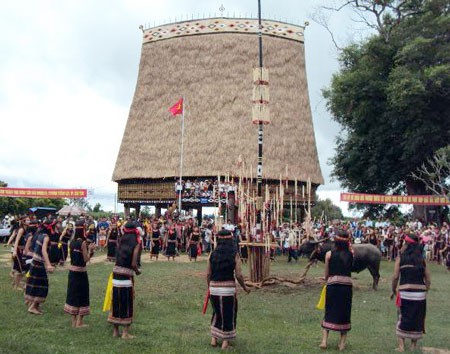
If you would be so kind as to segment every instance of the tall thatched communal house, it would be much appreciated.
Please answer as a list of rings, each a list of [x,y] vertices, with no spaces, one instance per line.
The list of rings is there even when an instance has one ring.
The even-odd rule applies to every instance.
[[[180,174],[180,147],[181,135],[180,116],[172,117],[167,109],[184,96],[185,100],[185,120],[183,181],[214,181],[219,176],[239,176],[239,164],[244,163],[246,171],[257,166],[257,126],[252,123],[253,68],[258,66],[258,24],[256,19],[210,18],[168,24],[143,30],[142,52],[136,89],[112,178],[118,185],[118,201],[124,204],[126,213],[132,208],[139,209],[141,205],[154,205],[158,208],[167,207],[178,201],[175,186]],[[282,179],[288,179],[285,203],[289,202],[289,193],[293,192],[294,179],[298,180],[300,190],[309,177],[312,183],[312,195],[323,180],[319,164],[309,103],[305,64],[303,27],[271,20],[263,20],[263,43],[264,65],[270,69],[270,106],[271,124],[264,127],[263,183],[273,187]],[[215,200],[189,194],[183,201],[183,208],[199,208],[205,205],[214,206]],[[301,195],[297,203],[303,203],[308,196]]]

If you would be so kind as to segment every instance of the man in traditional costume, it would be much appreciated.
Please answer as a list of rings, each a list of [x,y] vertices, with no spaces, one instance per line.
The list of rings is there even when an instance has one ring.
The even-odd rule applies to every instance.
[[[320,345],[320,349],[326,349],[329,332],[330,330],[340,332],[339,350],[345,350],[347,333],[351,330],[352,287],[351,272],[353,261],[353,254],[351,248],[350,238],[347,231],[340,230],[335,238],[335,245],[333,250],[327,252],[325,258],[325,279],[327,283],[326,288],[325,314],[322,323],[322,341]]]
[[[234,244],[234,238],[231,232],[227,230],[221,230],[217,236],[217,246],[210,256],[207,267],[207,280],[213,312],[211,323],[211,346],[216,347],[218,340],[222,340],[221,348],[226,349],[229,345],[229,340],[236,338],[236,327],[237,311],[238,307],[236,293],[236,279],[247,294],[249,290],[246,286],[241,270],[241,264],[239,255]]]
[[[405,244],[395,262],[394,271],[392,282],[392,289],[393,295],[397,293],[397,299],[396,303],[399,308],[398,320],[396,330],[398,341],[398,346],[397,351],[404,352],[405,339],[411,339],[411,350],[416,350],[417,341],[422,338],[422,336],[425,331],[426,297],[426,293],[429,289],[431,284],[431,279],[429,270],[423,257],[423,250],[417,235],[410,233],[405,236]],[[397,289],[398,281],[400,284]]]

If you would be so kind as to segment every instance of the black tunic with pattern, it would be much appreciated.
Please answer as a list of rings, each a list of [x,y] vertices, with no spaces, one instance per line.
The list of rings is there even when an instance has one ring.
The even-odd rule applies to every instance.
[[[86,265],[82,251],[82,245],[88,242],[82,238],[78,238],[71,241],[70,246],[70,254],[71,264],[69,269],[66,302],[64,308],[65,312],[72,315],[79,315],[84,316],[90,313],[89,283]]]
[[[118,325],[129,325],[133,322],[134,310],[134,277],[135,271],[132,266],[132,260],[135,247],[139,247],[135,233],[125,233],[119,239],[116,257],[116,262],[113,271],[112,307],[108,318],[108,322]]]
[[[73,230],[69,229],[67,229],[64,235],[61,239],[61,248],[59,249],[60,253],[60,263],[64,263],[66,260],[68,256],[68,245],[73,234]]]
[[[17,232],[18,233],[22,231],[22,235],[19,240],[18,243],[17,252],[16,250],[16,255],[13,260],[13,271],[16,273],[22,274],[26,271],[25,266],[25,262],[24,255],[23,253],[26,241],[25,239],[26,231],[24,228],[20,228]]]
[[[35,241],[31,244],[35,247],[33,247],[33,258],[27,279],[25,294],[25,300],[30,302],[41,303],[45,302],[46,298],[48,294],[48,285],[49,287],[48,279],[43,257],[43,246],[45,238],[50,237],[44,233],[38,233],[35,237]]]
[[[353,261],[353,254],[347,249],[336,249],[332,251],[329,263],[329,275],[327,281],[325,309],[325,315],[322,324],[323,329],[338,331],[344,333],[351,330],[352,287],[351,272]]]
[[[425,275],[425,263],[421,257],[415,262],[407,259],[402,253],[400,256],[400,279],[398,288],[400,300],[400,307],[398,321],[396,329],[397,336],[403,338],[407,338],[415,340],[420,339],[425,331],[426,299],[426,287],[424,279]]]
[[[151,240],[151,254],[154,255],[159,255],[160,249],[160,233],[159,229],[157,229],[152,231]]]
[[[53,266],[59,262],[60,258],[60,250],[58,246],[60,235],[58,232],[55,232],[50,235],[49,249],[49,253],[48,253],[50,262]]]
[[[176,246],[177,236],[174,228],[169,228],[168,233],[167,245],[166,252],[166,256],[168,257],[172,257],[176,256]]]
[[[118,229],[112,229],[110,232],[108,240],[107,249],[107,259],[111,261],[115,260],[116,258],[116,254],[118,238],[119,238],[119,233]]]
[[[190,253],[190,257],[196,259],[198,254],[198,250],[200,238],[200,234],[195,232],[193,232],[191,236],[190,243],[190,247],[189,251]]]

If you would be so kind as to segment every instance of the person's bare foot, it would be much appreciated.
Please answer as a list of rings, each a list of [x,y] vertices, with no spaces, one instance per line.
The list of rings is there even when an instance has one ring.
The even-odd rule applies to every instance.
[[[230,345],[228,341],[226,340],[225,339],[222,343],[221,348],[222,350],[226,350],[230,348]]]
[[[319,346],[319,348],[324,350],[327,349],[327,344],[325,343],[321,343]]]
[[[135,336],[128,333],[123,333],[121,337],[123,339],[134,339],[135,337]]]
[[[80,323],[82,324],[78,324],[74,327],[79,328],[85,328],[90,326],[88,324]]]
[[[339,344],[338,347],[340,351],[346,350],[345,349],[346,345],[344,344]]]
[[[394,350],[397,352],[404,352],[404,348],[399,347]]]
[[[417,349],[417,341],[412,341],[410,346],[410,350],[413,351]]]
[[[213,347],[217,347],[217,339],[213,337],[212,337],[210,345]]]
[[[37,315],[42,315],[42,312],[37,309],[33,307],[31,308],[29,308],[28,311],[29,313]]]

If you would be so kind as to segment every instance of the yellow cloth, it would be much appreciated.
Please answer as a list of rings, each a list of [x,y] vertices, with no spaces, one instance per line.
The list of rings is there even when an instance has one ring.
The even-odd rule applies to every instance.
[[[317,309],[319,310],[323,310],[325,309],[326,293],[326,285],[324,285],[321,292],[319,300],[316,306]]]
[[[25,276],[27,278],[31,277],[30,276],[30,272],[28,271]]]
[[[103,307],[103,312],[109,311],[111,310],[112,300],[113,277],[113,273],[111,273],[109,277],[109,278],[105,294],[104,302]]]
[[[62,242],[58,242],[58,249],[61,249],[62,245]]]

